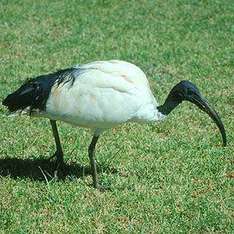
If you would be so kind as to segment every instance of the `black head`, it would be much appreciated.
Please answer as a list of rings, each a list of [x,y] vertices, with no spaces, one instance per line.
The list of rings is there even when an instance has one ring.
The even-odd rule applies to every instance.
[[[199,90],[192,82],[184,80],[175,85],[170,92],[164,104],[158,107],[158,109],[162,114],[167,115],[178,105],[183,101],[188,101],[194,104],[199,107],[202,111],[206,112],[214,121],[218,127],[221,133],[223,141],[223,145],[226,146],[226,134],[223,123],[222,122],[218,114],[209,104],[207,100],[203,97],[202,96]]]
[[[183,80],[173,87],[168,97],[169,97],[173,100],[175,100],[181,102],[185,100],[190,101],[196,96],[196,97],[201,96],[200,92],[196,86],[192,83],[189,81]]]

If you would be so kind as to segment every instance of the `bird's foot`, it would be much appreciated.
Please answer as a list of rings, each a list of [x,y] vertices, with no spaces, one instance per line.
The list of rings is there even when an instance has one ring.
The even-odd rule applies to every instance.
[[[59,151],[57,151],[48,159],[49,161],[52,160],[54,157],[55,159],[54,175],[54,179],[57,180],[62,177],[62,176],[64,173],[65,164],[63,158],[63,152]]]
[[[58,179],[63,177],[64,175],[65,169],[65,165],[63,160],[56,160],[55,163],[54,174],[54,178],[56,182]]]
[[[63,157],[63,153],[64,152],[60,151],[57,150],[52,156],[48,158],[48,161],[50,161],[55,158],[56,158],[55,164],[56,162],[56,164],[60,163],[64,163]]]
[[[48,158],[47,160],[50,161],[55,158],[59,158],[58,157],[59,152],[57,150],[53,155]],[[62,153],[62,155],[63,155],[63,154]]]

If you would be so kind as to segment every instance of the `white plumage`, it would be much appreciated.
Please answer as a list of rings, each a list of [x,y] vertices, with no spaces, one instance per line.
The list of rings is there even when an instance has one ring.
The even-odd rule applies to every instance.
[[[104,130],[128,121],[145,122],[160,120],[164,117],[156,108],[158,105],[154,97],[151,92],[148,81],[143,71],[133,64],[127,62],[116,60],[109,61],[104,61],[94,62],[82,65],[76,65],[78,78],[77,78],[71,87],[70,81],[63,85],[55,83],[52,89],[46,104],[46,113],[41,113],[51,119],[60,120],[79,126],[95,129]]]
[[[33,116],[48,117],[50,120],[56,145],[56,171],[63,163],[63,154],[56,123],[57,120],[65,121],[73,125],[89,128],[93,130],[93,137],[88,150],[92,172],[94,188],[98,186],[97,173],[95,157],[95,147],[100,134],[105,130],[130,121],[144,123],[163,120],[170,112],[184,100],[190,101],[208,114],[216,123],[222,135],[224,147],[226,144],[226,134],[223,124],[216,111],[210,107],[206,99],[204,99],[196,86],[192,83],[188,81],[182,81],[173,87],[166,99],[163,105],[159,106],[150,89],[148,81],[143,71],[138,67],[130,63],[118,60],[112,60],[108,61],[99,61],[77,66],[46,75],[39,76],[28,81],[17,90],[11,94],[3,101],[3,105],[7,106],[11,113],[17,112],[21,113],[25,112]]]

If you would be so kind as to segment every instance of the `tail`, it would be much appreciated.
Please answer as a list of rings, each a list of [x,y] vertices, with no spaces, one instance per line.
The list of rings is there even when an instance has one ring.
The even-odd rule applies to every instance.
[[[74,72],[78,70],[77,68],[68,68],[66,69],[57,71],[57,72],[49,74],[36,77],[29,80],[25,83],[18,89],[14,92],[10,94],[3,100],[2,104],[8,108],[10,112],[14,112],[18,110],[23,110],[29,107],[30,113],[34,109],[45,110],[46,102],[50,94],[51,89],[53,85],[57,82],[59,84],[64,84],[70,82],[72,86],[76,77]]]
[[[24,84],[18,89],[14,92],[10,94],[3,100],[2,104],[7,107],[10,112],[14,112],[18,110],[22,110],[28,107],[29,107],[31,111],[32,109],[37,108],[41,108],[43,103],[42,102],[42,97],[43,91],[41,86],[39,82],[35,81],[29,81]]]

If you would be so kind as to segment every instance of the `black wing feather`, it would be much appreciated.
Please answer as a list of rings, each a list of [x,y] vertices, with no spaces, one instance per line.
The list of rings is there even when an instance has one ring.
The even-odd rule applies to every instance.
[[[71,81],[71,87],[76,79],[75,71],[80,70],[76,68],[69,68],[67,69],[60,70],[54,73],[39,76],[35,78],[32,78],[28,80],[18,89],[14,92],[10,94],[3,100],[2,104],[8,107],[9,111],[13,112],[14,111],[23,109],[29,106],[31,110],[36,109],[45,110],[46,102],[50,94],[52,86],[56,83],[59,85],[64,84]]]

